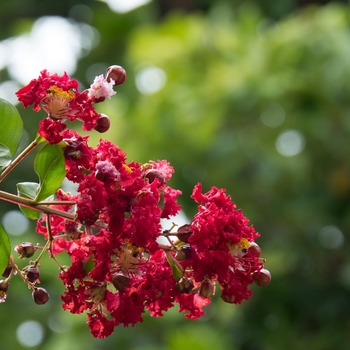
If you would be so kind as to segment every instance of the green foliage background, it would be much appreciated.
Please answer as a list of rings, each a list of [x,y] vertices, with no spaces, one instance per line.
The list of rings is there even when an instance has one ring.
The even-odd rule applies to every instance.
[[[350,272],[349,249],[350,209],[350,150],[349,146],[350,114],[350,12],[349,6],[331,2],[327,5],[297,8],[294,2],[284,1],[277,2],[213,1],[191,2],[191,11],[168,8],[163,3],[152,2],[126,14],[115,14],[103,2],[87,1],[83,4],[91,9],[90,16],[75,13],[74,20],[87,22],[100,32],[100,44],[79,62],[75,76],[86,86],[90,85],[85,73],[91,66],[106,67],[111,64],[122,64],[129,74],[126,83],[118,88],[118,96],[101,104],[100,111],[112,117],[112,129],[102,136],[112,140],[126,151],[130,160],[168,159],[176,169],[171,185],[184,191],[180,202],[189,218],[197,209],[189,197],[194,184],[201,181],[206,191],[212,186],[224,187],[262,235],[258,241],[273,277],[271,284],[264,288],[254,288],[253,298],[239,306],[229,305],[215,298],[203,319],[195,322],[187,321],[174,309],[161,319],[146,317],[144,323],[129,329],[118,328],[108,340],[93,340],[87,328],[84,315],[71,315],[61,309],[59,297],[62,287],[55,277],[57,272],[53,262],[47,259],[42,265],[42,285],[50,290],[51,302],[43,306],[33,305],[30,293],[22,283],[14,278],[10,286],[8,300],[0,306],[0,336],[4,349],[25,349],[16,341],[16,330],[19,324],[29,319],[39,321],[45,329],[45,340],[37,349],[62,350],[71,347],[88,350],[123,348],[135,350],[231,349],[235,350],[312,349],[318,350],[345,349],[350,342]],[[19,0],[0,4],[0,40],[28,31],[36,18],[45,15],[72,16],[71,8],[80,3],[75,1],[51,2]],[[141,68],[153,65],[166,73],[166,83],[160,91],[150,95],[142,95],[136,88],[135,80]],[[305,143],[303,152],[291,157],[282,156],[276,149],[276,139],[285,130],[295,130],[302,134]],[[28,173],[34,159],[29,159],[0,188],[12,191],[18,181],[36,181],[35,174]],[[332,249],[323,242],[319,231],[326,226],[336,226],[344,235],[344,243]],[[28,134],[34,137],[38,121],[43,117],[18,106]],[[262,116],[275,117],[274,113],[283,113],[283,123],[273,127],[265,126]],[[13,237],[13,245],[25,240],[40,241],[33,233],[33,226],[26,236]],[[54,322],[68,327],[64,333],[53,332],[48,326]],[[1,214],[14,207],[1,202]],[[93,133],[91,140],[96,143],[102,135]],[[10,77],[4,69],[0,75],[4,81]]]

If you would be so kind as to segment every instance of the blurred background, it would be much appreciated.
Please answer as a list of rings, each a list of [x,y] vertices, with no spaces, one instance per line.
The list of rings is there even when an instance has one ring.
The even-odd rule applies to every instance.
[[[91,143],[96,144],[101,137],[114,141],[128,153],[128,159],[143,162],[165,158],[177,169],[169,185],[184,191],[180,200],[185,215],[190,218],[196,211],[196,206],[190,198],[193,186],[201,181],[206,192],[211,186],[224,187],[261,235],[258,241],[273,277],[270,285],[263,288],[253,286],[254,296],[240,306],[226,304],[217,296],[206,310],[206,316],[198,321],[187,321],[175,308],[157,320],[146,315],[144,323],[131,328],[116,328],[114,334],[106,340],[93,339],[85,323],[85,315],[72,315],[62,309],[59,297],[63,290],[53,261],[46,259],[41,270],[41,285],[49,290],[51,297],[49,304],[38,306],[32,302],[31,293],[17,277],[12,280],[7,301],[0,306],[0,328],[1,350],[24,349],[63,350],[70,348],[89,350],[115,349],[148,350],[228,350],[308,350],[350,349],[350,261],[349,257],[350,201],[350,12],[348,1],[267,0],[263,1],[223,0],[134,0],[76,1],[13,0],[0,2],[0,97],[16,103],[14,92],[37,76],[42,68],[60,74],[66,71],[79,81],[81,89],[88,88],[95,76],[103,74],[109,65],[120,64],[126,69],[128,76],[125,84],[117,87],[118,95],[98,106],[100,111],[110,116],[113,127],[105,134],[91,133]],[[44,243],[34,232],[34,226],[12,205],[0,202],[0,221],[11,236],[12,246],[25,241]],[[38,180],[31,167],[34,155],[25,162],[1,185],[1,189],[16,193],[16,182]],[[34,138],[39,121],[45,115],[17,106],[26,126],[21,149]]]

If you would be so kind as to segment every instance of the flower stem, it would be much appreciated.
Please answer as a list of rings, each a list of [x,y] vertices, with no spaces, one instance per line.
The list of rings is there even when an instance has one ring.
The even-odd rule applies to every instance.
[[[29,208],[43,213],[49,214],[56,215],[69,220],[71,221],[75,221],[75,215],[64,211],[49,207],[45,205],[34,203],[33,200],[12,194],[2,191],[0,191],[0,200],[3,200],[9,202]]]

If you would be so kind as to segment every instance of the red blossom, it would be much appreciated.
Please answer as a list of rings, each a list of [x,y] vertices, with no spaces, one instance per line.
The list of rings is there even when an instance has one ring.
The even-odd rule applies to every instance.
[[[41,108],[40,105],[47,96],[48,92],[47,91],[51,86],[56,86],[65,91],[74,90],[78,90],[78,82],[75,80],[70,78],[66,72],[61,76],[55,74],[51,74],[46,70],[41,71],[38,79],[34,79],[27,85],[22,88],[16,92],[18,99],[26,109],[29,105],[34,104],[33,110],[38,112]]]
[[[110,320],[109,320],[100,312],[96,310],[92,313],[88,313],[87,323],[89,327],[91,334],[95,337],[101,338],[103,339],[107,337],[113,333],[114,329],[114,321]]]
[[[180,312],[184,312],[186,318],[194,320],[204,315],[204,307],[208,305],[216,284],[221,291],[221,297],[225,302],[239,304],[253,295],[249,287],[262,272],[264,261],[260,256],[261,250],[254,242],[259,235],[224,190],[213,187],[204,194],[200,183],[195,186],[191,196],[198,205],[198,211],[187,225],[163,231],[160,219],[174,217],[181,208],[176,199],[182,192],[167,185],[175,170],[166,160],[151,161],[145,164],[127,161],[125,152],[110,141],[100,140],[95,148],[88,146],[88,137],[67,128],[65,121],[81,120],[83,130],[89,131],[95,128],[101,115],[95,111],[93,103],[102,101],[99,84],[103,77],[96,80],[90,91],[78,92],[78,82],[65,73],[61,76],[43,70],[39,77],[15,93],[26,109],[31,104],[36,112],[43,108],[49,115],[40,122],[39,134],[51,144],[59,144],[64,154],[67,179],[78,184],[77,195],[71,195],[61,190],[57,191],[57,204],[48,206],[58,214],[43,215],[38,219],[36,231],[50,241],[50,254],[57,254],[65,250],[72,261],[69,267],[62,267],[59,276],[64,285],[63,308],[73,313],[87,312],[87,323],[94,337],[104,338],[112,334],[114,327],[120,325],[129,326],[143,321],[143,313],[148,310],[153,317],[163,316],[164,312],[178,303]],[[170,241],[169,245],[159,243],[158,239],[162,234]],[[272,278],[267,271],[265,280],[259,283],[265,286]],[[169,237],[175,235],[178,239],[171,242]],[[59,215],[59,211],[70,214],[63,217]],[[106,92],[113,94],[109,83]]]
[[[40,120],[39,126],[39,130],[38,131],[39,135],[46,139],[47,142],[51,144],[57,144],[62,141],[63,137],[62,135],[62,131],[66,128],[66,124],[47,118]]]

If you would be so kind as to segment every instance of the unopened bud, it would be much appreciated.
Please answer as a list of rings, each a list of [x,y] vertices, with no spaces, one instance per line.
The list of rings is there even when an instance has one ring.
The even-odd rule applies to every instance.
[[[175,286],[177,291],[180,293],[190,293],[191,291],[194,287],[192,280],[188,278],[185,276],[183,276],[176,284]]]
[[[10,263],[8,263],[8,264],[4,271],[2,275],[4,277],[8,277],[10,274],[12,270],[12,267]]]
[[[28,266],[23,269],[23,270],[26,274],[27,278],[29,282],[34,283],[36,282],[40,275],[39,269],[37,267],[33,266]]]
[[[261,253],[261,249],[258,244],[254,243],[256,242],[251,242],[250,244],[249,251],[253,256],[260,257]]]
[[[151,169],[147,171],[145,176],[148,180],[150,184],[151,183],[156,179],[158,179],[159,183],[159,185],[162,185],[165,181],[164,175],[158,170],[156,169]]]
[[[126,288],[129,284],[130,283],[130,279],[128,275],[125,273],[121,271],[117,272],[112,275],[112,282],[115,288],[121,292],[124,292]]]
[[[271,280],[271,274],[269,271],[269,270],[263,268],[259,271],[254,272],[252,277],[253,277],[254,282],[259,286],[265,286],[269,284]]]
[[[221,298],[224,302],[232,304],[235,303],[235,299],[236,299],[234,295],[230,295],[224,294],[222,293],[220,297],[221,297]]]
[[[185,225],[180,226],[177,231],[177,235],[176,233],[177,238],[183,242],[188,243],[188,240],[190,236],[191,236],[193,232],[190,225],[189,224],[185,224]]]
[[[119,85],[123,84],[126,79],[126,72],[124,68],[118,65],[111,65],[107,70],[106,75],[106,79],[109,83],[111,79],[114,81],[114,85]]]
[[[9,282],[6,280],[0,280],[0,292],[4,292],[6,293],[8,289],[9,285]]]
[[[20,244],[19,244],[14,247],[14,250],[19,254],[19,258],[23,259],[24,258],[28,258],[33,256],[36,250],[36,247],[30,242],[24,242]]]
[[[7,291],[9,286],[9,282],[6,280],[0,280],[0,303],[5,302],[5,301],[7,297]]]
[[[110,126],[110,119],[107,115],[103,114],[101,114],[101,115],[96,121],[97,123],[95,127],[93,128],[97,131],[101,133],[103,133],[109,130]]]
[[[202,282],[199,293],[201,297],[209,298],[214,295],[215,287],[211,282],[207,281],[203,282]]]
[[[178,261],[182,261],[190,259],[192,255],[192,247],[191,249],[190,245],[187,244],[182,246],[181,246],[176,253],[175,257]]]
[[[47,303],[49,299],[49,295],[47,291],[43,288],[35,288],[32,293],[32,296],[35,303],[39,305],[42,305]]]

